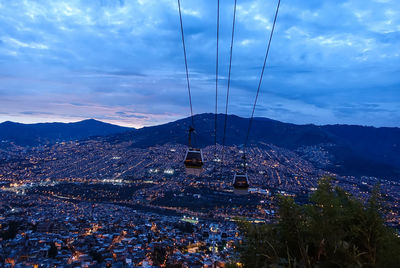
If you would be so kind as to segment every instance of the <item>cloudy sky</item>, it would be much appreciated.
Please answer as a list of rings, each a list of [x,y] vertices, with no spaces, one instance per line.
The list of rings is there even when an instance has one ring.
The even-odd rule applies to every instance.
[[[8,120],[28,123],[56,121],[70,122],[93,117],[107,122],[136,127],[158,124],[189,116],[189,111],[177,4],[175,0],[0,0],[0,122]],[[338,123],[400,127],[400,0],[283,0],[255,115],[293,123],[333,124]],[[256,90],[277,0],[238,0],[229,113],[249,117]],[[216,0],[181,0],[193,99],[194,113],[213,112],[215,87],[216,9]],[[234,0],[221,0],[220,81],[219,112],[224,112],[233,6]]]

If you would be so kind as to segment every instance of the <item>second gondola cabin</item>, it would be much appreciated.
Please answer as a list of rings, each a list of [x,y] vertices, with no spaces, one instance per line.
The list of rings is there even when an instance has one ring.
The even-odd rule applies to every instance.
[[[184,163],[186,169],[186,173],[189,175],[199,176],[202,172],[204,163],[203,154],[201,149],[193,148],[189,148],[186,153]]]
[[[247,173],[235,173],[233,183],[234,193],[237,194],[248,194],[249,182]]]

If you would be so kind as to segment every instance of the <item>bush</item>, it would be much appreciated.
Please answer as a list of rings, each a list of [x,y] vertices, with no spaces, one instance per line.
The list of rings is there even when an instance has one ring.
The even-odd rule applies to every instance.
[[[240,222],[239,228],[243,236],[243,241],[237,248],[240,257],[240,261],[244,267],[266,267],[273,266],[296,267],[399,267],[400,261],[400,240],[395,234],[393,230],[385,226],[382,217],[384,212],[379,187],[375,187],[371,194],[368,202],[364,204],[359,200],[337,187],[333,189],[330,182],[330,178],[322,178],[317,191],[311,196],[309,205],[297,205],[292,198],[279,196],[278,222],[274,224],[253,225],[247,222]]]

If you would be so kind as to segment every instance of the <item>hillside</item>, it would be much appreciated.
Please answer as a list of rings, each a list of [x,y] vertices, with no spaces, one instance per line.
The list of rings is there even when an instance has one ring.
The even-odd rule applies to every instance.
[[[16,123],[8,121],[0,124],[0,141],[5,141],[12,142],[18,145],[25,146],[33,146],[63,141],[87,139],[94,136],[102,136],[125,132],[133,129],[118,126],[91,119],[73,123],[49,123],[27,124]]]
[[[381,128],[347,125],[331,125],[323,126],[290,124],[264,118],[255,118],[249,140],[249,144],[253,146],[263,146],[271,144],[294,151],[323,169],[346,175],[358,175],[392,177],[400,178],[400,128]],[[188,137],[187,132],[190,122],[190,118],[185,118],[177,121],[157,126],[149,127],[107,137],[107,141],[118,142],[132,140],[135,147],[142,148],[169,143],[187,144]],[[195,116],[196,138],[195,136],[196,146],[202,147],[214,144],[214,114],[201,114]],[[229,114],[227,124],[226,145],[240,145],[244,142],[249,119]],[[217,142],[222,143],[224,115],[218,114],[218,126]],[[321,164],[321,156],[330,163]]]
[[[249,140],[249,146],[267,147],[271,144],[294,152],[304,159],[313,163],[315,167],[334,172],[342,175],[371,176],[395,179],[400,179],[400,128],[382,128],[348,125],[329,125],[325,126],[289,124],[265,118],[255,118]],[[187,130],[191,121],[189,117],[166,124],[138,129],[132,129],[116,126],[91,119],[75,123],[58,123],[24,124],[5,122],[0,125],[0,140],[9,141],[22,146],[32,146],[60,141],[92,139],[94,137],[115,144],[127,141],[132,142],[132,146],[136,148],[145,148],[158,145],[171,144],[187,144],[188,140]],[[194,117],[196,132],[194,140],[195,146],[204,147],[214,144],[214,114],[201,114]],[[244,142],[249,119],[229,114],[228,119],[225,144],[241,146]],[[222,144],[224,114],[218,114],[218,122],[217,143]]]

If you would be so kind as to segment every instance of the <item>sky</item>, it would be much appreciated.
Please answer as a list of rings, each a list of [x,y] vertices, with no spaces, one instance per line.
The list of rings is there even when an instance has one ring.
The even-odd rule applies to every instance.
[[[26,123],[47,122],[71,122],[92,118],[120,125],[136,127],[155,125],[190,116],[177,0],[0,0],[0,121],[13,121]],[[400,127],[400,0],[282,0],[255,116],[299,124],[349,124]],[[250,116],[275,11],[277,0],[237,0],[237,18],[233,52],[231,85],[228,113],[246,117]],[[217,0],[181,0],[194,114],[215,112],[216,19]],[[234,0],[221,0],[218,113],[225,112],[225,104]]]

